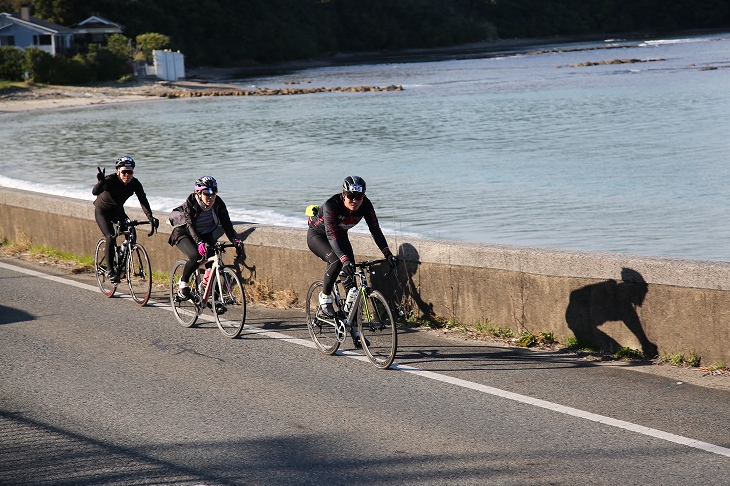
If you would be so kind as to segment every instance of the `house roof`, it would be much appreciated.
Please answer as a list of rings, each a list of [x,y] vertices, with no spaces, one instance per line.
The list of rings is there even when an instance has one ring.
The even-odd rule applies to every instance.
[[[34,30],[48,34],[72,34],[73,30],[72,29],[31,16],[29,20],[23,20],[20,13],[10,13],[2,12],[0,15],[0,23],[6,24],[9,23],[14,23],[25,27]]]
[[[93,32],[98,33],[122,33],[124,26],[121,24],[110,21],[97,15],[92,15],[92,16],[70,27],[77,33],[89,33]]]

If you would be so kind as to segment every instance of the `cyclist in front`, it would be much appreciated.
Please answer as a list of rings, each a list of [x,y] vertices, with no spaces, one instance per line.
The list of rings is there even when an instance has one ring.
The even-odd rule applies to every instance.
[[[397,266],[397,259],[390,250],[379,224],[371,201],[365,196],[366,182],[359,176],[348,176],[343,183],[341,192],[332,196],[319,209],[316,215],[309,218],[309,228],[307,236],[308,247],[314,254],[327,263],[323,280],[323,289],[319,296],[320,309],[327,317],[335,317],[331,292],[341,270],[345,276],[343,283],[346,293],[357,284],[354,279],[355,267],[354,253],[348,237],[348,231],[364,218],[375,242],[392,267]],[[356,348],[361,346],[357,332],[352,326],[350,332]]]
[[[115,165],[117,171],[113,174],[105,175],[105,169],[98,168],[97,183],[92,190],[92,195],[97,196],[94,202],[95,210],[95,219],[106,240],[105,257],[110,269],[107,276],[112,283],[119,283],[119,276],[113,271],[113,266],[116,244],[115,233],[113,223],[126,221],[127,217],[123,205],[135,193],[143,211],[149,220],[153,232],[158,226],[158,220],[154,218],[148,201],[142,185],[133,175],[136,163],[131,156],[123,156],[118,158]]]
[[[239,239],[231,221],[226,205],[221,198],[217,197],[218,189],[216,180],[210,176],[203,176],[195,182],[194,192],[190,194],[182,205],[174,209],[170,216],[170,222],[174,228],[168,241],[171,246],[177,246],[187,259],[179,284],[178,297],[184,300],[192,299],[192,295],[189,286],[189,279],[197,267],[200,259],[208,256],[209,248],[215,244],[216,240],[213,234],[220,223],[230,242],[235,245],[238,255],[245,259],[245,254],[243,241]],[[210,269],[211,262],[205,265]]]

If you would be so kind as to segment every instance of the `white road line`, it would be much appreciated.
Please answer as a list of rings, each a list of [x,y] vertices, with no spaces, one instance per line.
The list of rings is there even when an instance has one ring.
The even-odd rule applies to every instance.
[[[395,363],[390,368],[394,370],[409,373],[425,378],[453,385],[548,410],[618,428],[685,446],[691,447],[722,456],[730,457],[730,448],[727,448],[652,428],[558,404],[544,400],[511,392],[442,374]],[[0,262],[0,268],[2,268],[96,292],[99,291],[98,287]],[[311,348],[316,347],[311,341],[292,337],[282,333],[264,330],[259,328],[244,326],[244,332],[252,334],[256,334]],[[339,355],[367,362],[367,358],[361,354],[348,351],[337,351]],[[150,306],[171,310],[169,305],[151,302]]]

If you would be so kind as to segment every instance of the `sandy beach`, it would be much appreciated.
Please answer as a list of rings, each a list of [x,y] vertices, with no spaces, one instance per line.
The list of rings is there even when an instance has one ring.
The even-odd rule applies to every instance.
[[[19,87],[0,91],[0,114],[17,112],[65,108],[125,102],[146,101],[156,98],[174,98],[207,95],[219,95],[226,92],[240,91],[240,87],[228,84],[203,81],[183,81],[171,82],[147,79],[143,79],[136,82],[113,85],[83,86],[58,86],[29,84]]]
[[[340,54],[324,59],[297,61],[272,65],[254,65],[231,68],[219,68],[205,67],[186,69],[186,80],[172,82],[146,78],[127,83],[109,83],[87,86],[57,86],[28,84],[0,91],[0,115],[28,111],[56,109],[125,102],[146,101],[156,98],[171,98],[232,95],[304,94],[321,91],[321,89],[305,86],[293,87],[286,92],[261,90],[242,92],[240,85],[229,84],[228,81],[258,75],[280,73],[291,73],[308,68],[341,65],[435,61],[447,59],[461,59],[494,56],[505,52],[540,53],[540,47],[549,44],[571,43],[585,38],[550,38],[546,39],[522,39],[494,40],[439,49],[414,49],[390,52],[386,51],[351,54]],[[359,87],[339,87],[332,91],[363,91],[400,89],[396,86],[384,87]]]

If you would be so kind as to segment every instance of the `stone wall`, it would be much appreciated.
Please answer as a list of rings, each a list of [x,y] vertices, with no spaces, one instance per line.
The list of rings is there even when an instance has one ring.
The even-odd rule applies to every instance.
[[[608,253],[555,250],[514,246],[477,244],[431,239],[403,239],[389,236],[390,247],[396,249],[404,262],[400,267],[397,278],[379,273],[373,276],[374,284],[390,298],[418,314],[433,314],[468,325],[480,322],[517,331],[552,332],[559,338],[573,337],[614,350],[626,346],[652,354],[694,353],[702,358],[702,364],[730,363],[730,265],[726,263],[649,257]],[[0,187],[0,235],[16,242],[22,233],[34,242],[78,254],[92,254],[100,233],[93,216],[92,202]],[[237,224],[236,229],[245,240],[248,257],[242,275],[271,283],[275,289],[293,289],[303,302],[310,282],[323,276],[324,264],[307,249],[305,229]],[[168,272],[181,253],[167,243],[170,227],[161,223],[160,232],[149,238],[142,226],[138,239],[148,249],[154,271]],[[350,233],[358,259],[383,257],[368,235]],[[130,207],[128,212],[131,217],[144,218],[141,212]],[[155,214],[163,223],[168,214]]]

